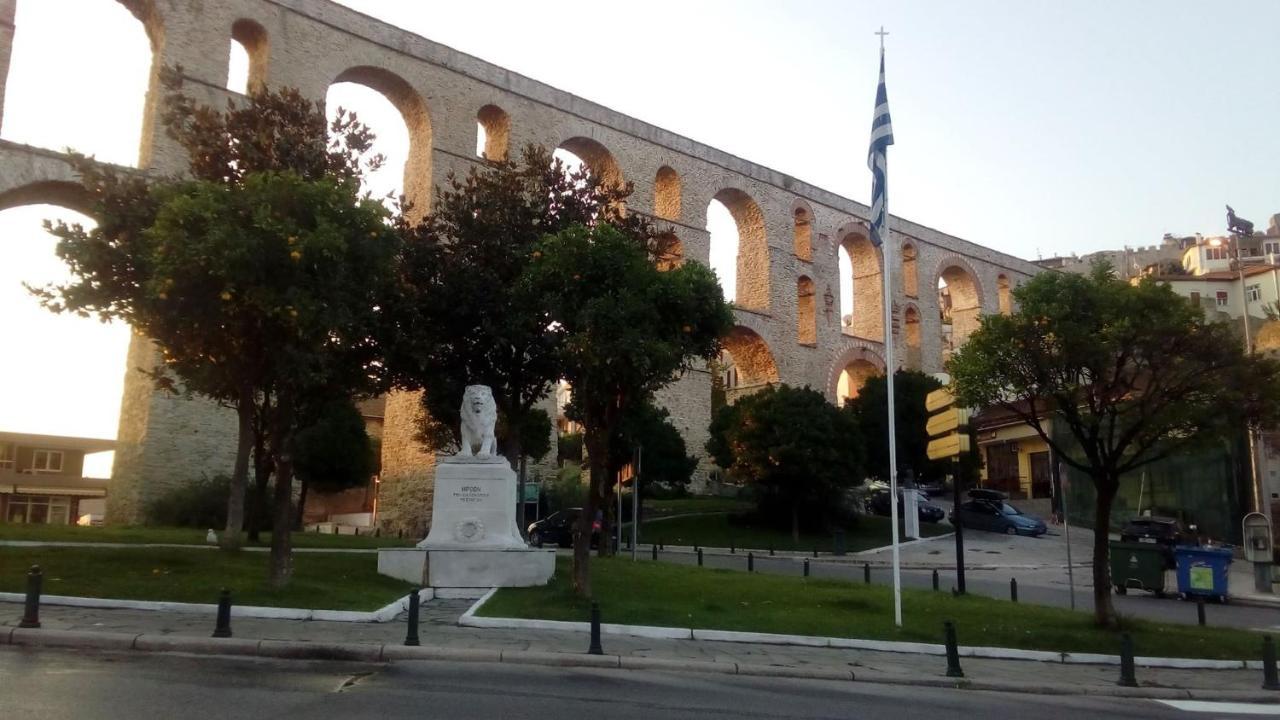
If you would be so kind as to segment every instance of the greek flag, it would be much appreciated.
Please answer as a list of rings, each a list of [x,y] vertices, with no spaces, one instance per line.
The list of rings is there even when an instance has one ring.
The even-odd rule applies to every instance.
[[[874,112],[868,159],[868,165],[873,175],[872,199],[870,213],[871,241],[877,247],[882,244],[887,218],[887,147],[894,143],[885,82],[884,53],[881,49],[879,81]]]

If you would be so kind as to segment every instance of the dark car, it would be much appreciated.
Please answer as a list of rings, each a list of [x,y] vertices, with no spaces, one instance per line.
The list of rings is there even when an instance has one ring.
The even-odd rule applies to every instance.
[[[530,544],[537,548],[546,545],[556,545],[563,548],[568,548],[572,546],[575,526],[582,512],[582,508],[570,508],[553,513],[529,525],[527,530]],[[601,527],[598,519],[593,525],[591,543],[592,548],[597,545]]]
[[[938,506],[927,502],[927,495],[915,489],[917,500],[917,513],[920,520],[924,522],[935,523],[940,522],[945,516],[945,512]],[[880,516],[889,516],[891,511],[890,493],[886,491],[880,491],[870,495],[866,504],[868,511]],[[908,490],[904,488],[899,490],[900,500],[898,507],[899,516],[903,514],[905,503],[903,499]]]
[[[1121,530],[1120,537],[1122,542],[1148,543],[1160,545],[1165,551],[1167,568],[1172,568],[1176,566],[1174,551],[1175,546],[1188,543],[1189,536],[1179,520],[1172,517],[1133,517]]]
[[[1025,514],[1007,502],[985,499],[973,499],[961,504],[958,515],[959,524],[964,527],[1014,535],[1040,536],[1047,532],[1047,527],[1043,520],[1037,517]],[[953,525],[957,524],[957,512],[952,510],[950,520]]]

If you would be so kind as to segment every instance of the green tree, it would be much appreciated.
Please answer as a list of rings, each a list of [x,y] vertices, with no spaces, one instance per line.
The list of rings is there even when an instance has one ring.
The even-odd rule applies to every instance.
[[[324,394],[315,400],[304,404],[300,413],[299,428],[294,440],[294,470],[300,481],[300,493],[297,507],[300,524],[308,492],[313,489],[320,492],[333,493],[366,485],[376,471],[377,462],[364,417],[355,403],[345,393]]]
[[[985,315],[979,329],[950,361],[957,397],[965,406],[999,406],[1031,426],[1061,460],[1089,475],[1098,494],[1094,518],[1093,580],[1096,622],[1103,626],[1115,624],[1108,559],[1108,537],[1112,505],[1121,476],[1154,461],[1199,447],[1240,431],[1245,422],[1273,426],[1280,412],[1280,367],[1273,361],[1246,355],[1232,325],[1206,322],[1201,311],[1163,285],[1147,279],[1134,286],[1118,279],[1103,262],[1086,275],[1043,272],[1014,291],[1019,311],[1011,315]],[[1050,432],[1049,420],[1066,435]]]
[[[589,540],[596,510],[602,506],[610,476],[611,443],[629,410],[650,401],[655,393],[699,360],[712,360],[720,350],[719,339],[732,327],[732,314],[713,272],[699,263],[689,263],[667,271],[658,270],[649,251],[632,236],[604,223],[592,227],[576,226],[545,238],[532,252],[533,261],[523,277],[523,290],[530,297],[544,298],[548,311],[540,323],[554,339],[556,367],[573,388],[573,403],[584,426],[584,439],[590,471],[590,483],[574,546],[574,588],[580,595],[591,596]]]
[[[452,447],[457,441],[459,400],[466,384],[490,385],[504,426],[526,427],[528,414],[545,398],[560,377],[558,335],[547,332],[545,298],[530,295],[530,288],[521,282],[543,237],[576,224],[611,223],[654,254],[666,252],[667,242],[659,238],[645,216],[621,210],[632,188],[608,185],[585,169],[570,173],[544,148],[528,146],[518,162],[490,162],[459,177],[451,174],[445,187],[438,189],[432,213],[421,222],[403,226],[406,240],[398,292],[387,308],[387,366],[397,387],[423,391],[424,425],[419,436],[430,448]],[[516,468],[527,453],[520,433],[503,432],[498,438],[500,450]]]
[[[70,267],[75,280],[62,287],[33,290],[50,310],[96,315],[105,320],[121,320],[144,332],[165,352],[160,366],[151,373],[160,388],[202,395],[235,409],[238,422],[237,453],[231,477],[226,525],[220,541],[226,549],[239,548],[244,520],[244,497],[250,455],[256,446],[255,468],[264,489],[271,464],[265,453],[265,417],[271,409],[271,390],[246,381],[258,359],[210,350],[196,328],[218,327],[217,311],[188,325],[165,320],[164,314],[176,311],[180,292],[155,285],[177,279],[161,276],[151,261],[156,258],[159,238],[144,231],[154,225],[161,205],[190,186],[165,178],[154,185],[141,175],[123,173],[73,153],[72,162],[93,204],[91,212],[98,224],[94,230],[61,223],[47,226],[60,239],[58,252]],[[327,178],[358,183],[362,172],[379,168],[383,158],[369,153],[374,135],[352,115],[341,110],[330,124],[322,107],[304,98],[295,90],[257,91],[222,112],[200,105],[183,93],[181,68],[161,74],[166,92],[163,120],[166,131],[188,153],[190,178],[240,191],[250,176],[265,172],[291,172],[307,182]],[[261,233],[254,216],[237,215],[239,228]]]
[[[949,472],[949,464],[930,461],[927,456],[928,435],[926,429],[928,414],[925,408],[925,398],[928,393],[943,386],[934,378],[918,371],[900,370],[894,374],[897,463],[900,473],[910,468],[918,478],[941,478]],[[868,474],[887,481],[889,477],[889,458],[887,438],[887,384],[885,376],[876,376],[868,379],[856,396],[847,401],[846,408],[860,429],[860,436],[865,442],[865,465]]]
[[[842,491],[859,481],[862,472],[863,446],[857,425],[850,413],[836,408],[820,393],[810,388],[770,387],[742,398],[720,409],[713,418],[707,449],[718,465],[754,485],[761,516],[775,515],[776,508],[785,508],[794,541],[798,542],[802,520],[820,520],[823,514],[840,505]]]

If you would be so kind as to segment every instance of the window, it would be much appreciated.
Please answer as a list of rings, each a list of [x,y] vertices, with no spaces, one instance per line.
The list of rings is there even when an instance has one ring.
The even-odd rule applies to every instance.
[[[63,466],[63,452],[54,450],[37,450],[33,452],[32,471],[37,472],[61,473]]]
[[[57,496],[34,496],[14,495],[9,498],[5,521],[12,523],[43,524],[61,524],[65,525],[70,523],[70,498]]]
[[[1223,247],[1208,247],[1205,251],[1206,260],[1224,260],[1229,259],[1229,254],[1227,248]]]
[[[1265,254],[1280,254],[1280,241],[1265,241],[1263,248]]]
[[[1193,290],[1190,294],[1190,299],[1193,304],[1198,307],[1200,306],[1200,293]]]
[[[1261,299],[1261,288],[1260,284],[1253,284],[1246,287],[1246,298],[1248,303],[1259,302]]]
[[[0,444],[0,469],[13,469],[15,463],[16,449],[14,445],[9,443]]]
[[[1224,291],[1218,291],[1216,294],[1216,302],[1218,307],[1224,307],[1228,305],[1228,293]]]

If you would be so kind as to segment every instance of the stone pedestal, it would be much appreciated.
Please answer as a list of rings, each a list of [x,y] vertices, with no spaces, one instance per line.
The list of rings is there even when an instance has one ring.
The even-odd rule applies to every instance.
[[[437,460],[431,529],[427,537],[414,548],[392,548],[379,551],[378,572],[420,585],[442,588],[524,587],[546,584],[554,572],[555,550],[532,549],[523,541],[516,523],[516,477],[502,457],[445,457]]]

